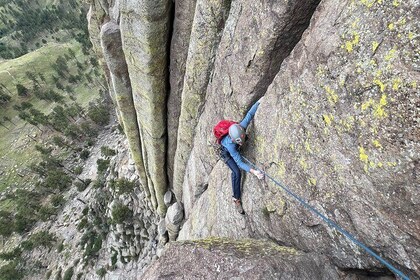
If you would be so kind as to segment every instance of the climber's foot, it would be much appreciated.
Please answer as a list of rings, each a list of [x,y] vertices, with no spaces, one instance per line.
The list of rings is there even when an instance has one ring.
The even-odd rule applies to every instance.
[[[243,209],[241,200],[237,199],[234,199],[234,203],[236,208],[239,213],[243,215],[245,214],[244,209]]]

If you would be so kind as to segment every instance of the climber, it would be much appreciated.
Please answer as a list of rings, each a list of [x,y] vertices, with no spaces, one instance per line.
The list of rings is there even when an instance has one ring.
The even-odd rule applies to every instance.
[[[221,154],[223,160],[232,172],[232,178],[233,200],[236,208],[240,214],[245,214],[242,206],[240,185],[241,183],[241,173],[240,168],[254,175],[260,180],[264,178],[263,173],[250,167],[250,166],[243,162],[240,154],[238,148],[243,145],[246,137],[245,130],[254,116],[262,99],[261,97],[250,109],[243,120],[238,125],[237,123],[230,125],[228,134],[222,138],[220,142],[222,151]]]

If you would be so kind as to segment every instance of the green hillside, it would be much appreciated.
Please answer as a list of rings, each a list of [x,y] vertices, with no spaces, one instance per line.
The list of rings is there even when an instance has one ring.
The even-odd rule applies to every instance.
[[[61,137],[66,144],[71,143],[76,146],[82,146],[92,135],[92,126],[97,125],[89,118],[91,109],[100,110],[100,105],[90,105],[93,101],[97,104],[105,90],[103,76],[98,69],[98,63],[88,38],[86,12],[81,1],[38,0],[34,1],[13,0],[9,1],[0,0],[0,174],[0,191],[17,189],[25,187],[33,189],[40,176],[34,169],[42,158],[39,147],[55,147],[54,156],[63,159],[69,155],[70,151],[57,149],[53,142],[54,137]],[[14,209],[13,199],[0,200],[0,209]]]
[[[1,240],[8,240],[7,246],[3,248],[4,243],[0,241],[0,279],[19,279],[36,271],[37,262],[26,257],[24,252],[30,251],[39,244],[46,246],[53,244],[54,236],[46,232],[31,233],[37,222],[50,220],[57,215],[65,204],[65,194],[71,186],[76,186],[79,191],[84,190],[89,184],[91,180],[81,180],[79,176],[101,129],[108,123],[110,116],[107,100],[106,83],[89,40],[86,17],[87,11],[81,0],[0,0],[0,236]],[[18,242],[17,236],[23,237],[24,242]]]
[[[59,42],[73,38],[79,37],[86,25],[86,13],[82,7],[79,0],[60,1],[58,0],[36,0],[32,1],[20,0],[2,0],[0,3],[0,58],[7,59],[15,58],[23,55],[51,42]]]
[[[37,154],[31,144],[37,136],[47,136],[48,132],[41,131],[18,117],[19,112],[13,108],[24,102],[28,102],[45,114],[49,114],[58,103],[47,100],[42,100],[33,94],[26,97],[18,96],[16,88],[18,84],[31,89],[34,83],[28,77],[31,73],[38,77],[42,76],[45,81],[37,80],[45,90],[54,90],[58,94],[64,97],[66,103],[78,102],[83,107],[100,95],[91,94],[93,88],[98,92],[98,84],[94,86],[86,80],[86,76],[96,78],[93,68],[88,57],[82,53],[80,44],[73,40],[66,43],[52,43],[18,58],[0,63],[0,71],[1,91],[10,95],[11,99],[7,104],[2,106],[0,113],[0,171],[2,175],[0,182],[0,191],[9,186],[23,184],[27,178],[21,176],[29,173],[27,166],[37,159]],[[64,90],[58,90],[53,78],[58,76],[54,67],[58,58],[68,56],[70,52],[74,52],[75,57],[68,62],[71,75],[78,75],[77,63],[83,62],[83,70],[84,80],[76,83],[63,83]]]

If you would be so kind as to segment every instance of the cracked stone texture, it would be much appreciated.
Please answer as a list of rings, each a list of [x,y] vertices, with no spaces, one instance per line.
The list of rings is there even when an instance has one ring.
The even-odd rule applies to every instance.
[[[110,74],[108,69],[104,60],[104,55],[101,48],[100,31],[103,23],[108,19],[106,7],[102,7],[101,1],[95,2],[97,1],[89,1],[90,7],[87,15],[89,36],[91,42],[93,47],[93,49],[104,72],[109,86],[110,86]],[[110,92],[110,96],[115,105],[115,97],[114,92]]]
[[[216,0],[212,1],[198,0],[196,5],[196,9],[190,37],[189,48],[186,64],[184,82],[181,97],[181,107],[178,125],[177,143],[174,161],[173,188],[176,197],[178,201],[182,201],[182,187],[186,166],[191,150],[195,132],[194,128],[203,109],[206,95],[205,93],[213,67],[214,60],[220,40],[222,31],[230,8],[230,0]]]
[[[129,70],[134,102],[140,134],[142,147],[142,155],[147,176],[147,185],[149,189],[153,205],[161,216],[165,215],[166,209],[163,198],[167,188],[167,180],[165,164],[166,156],[166,109],[167,87],[167,53],[169,34],[169,14],[172,1],[166,0],[158,1],[125,1],[120,4],[120,25],[124,52]]]
[[[398,268],[413,278],[418,277],[420,219],[418,179],[416,173],[419,167],[418,103],[419,59],[419,31],[416,18],[419,14],[419,1],[349,1],[328,0],[320,2],[308,28],[269,86],[249,131],[251,139],[243,149],[243,153],[271,175],[280,180],[325,215],[339,224]],[[387,271],[378,262],[303,207],[270,181],[261,182],[249,175],[243,180],[243,204],[247,215],[243,217],[236,213],[231,198],[231,188],[228,168],[221,162],[215,165],[216,156],[211,154],[207,142],[212,140],[211,127],[222,116],[240,119],[244,112],[238,105],[236,113],[226,114],[241,102],[247,108],[247,100],[255,98],[255,92],[246,97],[245,92],[235,93],[227,82],[226,90],[234,93],[224,95],[219,87],[217,98],[208,93],[205,110],[200,119],[184,183],[184,194],[189,192],[192,208],[184,197],[187,220],[180,232],[179,239],[204,238],[208,236],[247,237],[267,237],[305,251],[323,252],[341,269],[359,269],[371,271]],[[204,183],[209,183],[207,191],[195,202],[192,198],[192,190]],[[224,114],[214,108],[223,104]],[[219,65],[215,63],[215,77]]]
[[[125,1],[119,3],[119,20],[125,57],[128,66],[142,147],[142,155],[152,200],[162,216],[165,212],[163,196],[167,187],[167,174],[179,202],[184,205],[185,221],[179,235],[180,240],[222,236],[232,238],[265,238],[308,252],[318,251],[328,257],[336,267],[345,271],[367,271],[385,275],[389,272],[371,257],[300,205],[269,181],[257,181],[254,177],[244,174],[242,199],[247,216],[236,214],[232,201],[229,169],[218,159],[210,144],[215,141],[211,129],[221,119],[240,120],[255,100],[265,97],[248,131],[250,138],[241,152],[271,175],[280,180],[325,215],[339,224],[412,278],[418,277],[420,219],[418,179],[419,159],[418,107],[419,53],[418,1],[345,0],[299,1],[235,1],[222,9],[219,1],[197,2],[189,38],[190,21],[192,17],[192,5],[185,9],[185,30],[179,31],[188,46],[188,54],[183,50],[172,64],[171,86],[175,84],[169,100],[167,93],[168,32],[170,1]],[[177,114],[181,114],[177,135],[188,136],[176,141],[173,133],[167,147],[166,128],[176,127]],[[171,166],[175,140],[177,149],[173,182]],[[206,14],[206,7],[216,7],[214,18]],[[209,34],[197,32],[206,26],[211,26]],[[207,35],[214,39],[200,46]]]
[[[136,164],[136,168],[140,177],[140,181],[144,191],[150,197],[150,193],[147,187],[147,177],[142,156],[140,137],[137,119],[137,114],[135,110],[132,93],[132,90],[127,66],[122,48],[121,33],[118,24],[112,20],[103,25],[101,29],[101,43],[104,56],[108,68],[110,72],[111,81],[110,84],[110,91],[113,92],[120,118],[120,121],[124,129],[125,134],[127,137],[131,154]]]
[[[279,246],[272,242],[261,240],[234,240],[218,238],[208,238],[210,239],[171,243],[160,258],[150,266],[143,276],[144,279],[309,279],[338,279],[338,273],[329,265],[324,263],[326,258],[312,253],[304,253],[291,248]]]
[[[89,15],[91,24],[91,36],[94,46],[97,40],[99,29],[111,19],[118,24],[121,31],[121,39],[125,62],[128,68],[134,108],[137,118],[136,123],[125,123],[126,127],[132,127],[125,131],[130,132],[132,128],[138,127],[138,131],[131,131],[133,135],[137,134],[141,137],[130,144],[136,147],[139,141],[141,148],[141,153],[137,153],[134,157],[142,179],[142,183],[148,190],[148,194],[158,213],[163,216],[166,211],[166,207],[162,200],[167,188],[166,162],[166,109],[167,87],[167,49],[169,34],[169,25],[171,1],[146,1],[139,3],[135,1],[112,1],[98,0],[90,2],[91,7]],[[115,87],[109,76],[108,82],[111,88]],[[128,119],[121,116],[119,110],[119,118],[121,122]],[[127,107],[127,111],[133,110]]]
[[[185,71],[190,39],[191,30],[195,12],[196,0],[176,0],[174,3],[174,13],[173,28],[170,52],[170,61],[169,70],[170,90],[167,103],[167,122],[168,136],[167,159],[167,168],[169,188],[173,185],[172,181],[174,164],[174,160],[176,149],[177,140],[178,122],[181,111],[181,97],[183,88]]]
[[[112,99],[116,105],[119,121],[123,125],[130,144],[142,186],[160,215],[164,215],[166,208],[163,202],[163,196],[167,187],[165,165],[165,152],[166,130],[165,116],[166,80],[166,49],[168,33],[170,2],[166,1],[145,3],[138,5],[133,1],[91,0],[88,17],[90,36],[95,49],[98,53],[101,61],[105,59],[104,53],[107,61],[103,63]],[[103,40],[107,40],[105,44],[105,50],[98,51],[101,41],[101,34]],[[107,28],[106,33],[100,31],[104,26]]]
[[[221,118],[239,120],[256,99],[262,95],[277,71],[281,62],[290,52],[309,23],[309,19],[319,1],[289,1],[285,4],[275,1],[263,3],[252,1],[242,2],[238,1],[232,2],[229,16],[226,22],[215,59],[213,72],[206,90],[205,104],[200,115],[194,132],[196,136],[192,145],[192,150],[186,166],[186,177],[182,176],[182,199],[188,216],[195,199],[194,193],[197,186],[207,184],[208,176],[215,162],[209,143],[214,143],[212,128]],[[177,188],[177,182],[174,178],[174,187]],[[183,134],[180,126],[178,134]]]

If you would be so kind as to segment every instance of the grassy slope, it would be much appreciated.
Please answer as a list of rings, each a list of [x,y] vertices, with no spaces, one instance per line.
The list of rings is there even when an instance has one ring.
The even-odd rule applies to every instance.
[[[37,159],[38,155],[34,148],[34,141],[26,135],[36,136],[38,141],[41,136],[41,132],[35,127],[25,123],[17,117],[17,112],[11,107],[15,104],[18,104],[23,101],[30,101],[35,107],[47,114],[55,104],[53,103],[39,100],[33,97],[23,98],[17,96],[16,91],[16,84],[20,83],[29,87],[31,82],[26,77],[25,72],[29,70],[35,73],[43,73],[48,83],[51,82],[51,76],[56,73],[52,67],[58,56],[68,52],[68,48],[72,48],[76,52],[78,60],[82,61],[84,57],[77,42],[73,41],[72,42],[59,44],[58,43],[50,44],[28,54],[13,60],[5,61],[0,63],[0,80],[13,94],[12,101],[6,109],[1,108],[0,113],[0,121],[5,116],[11,118],[16,125],[16,127],[10,123],[5,123],[10,130],[0,126],[0,191],[9,186],[17,185],[21,186],[31,179],[27,166],[33,161]],[[91,92],[97,92],[97,89],[92,89],[82,84],[75,87],[78,102],[85,105],[98,96]],[[27,176],[22,177],[19,174]]]

